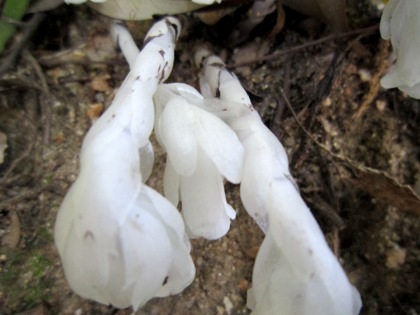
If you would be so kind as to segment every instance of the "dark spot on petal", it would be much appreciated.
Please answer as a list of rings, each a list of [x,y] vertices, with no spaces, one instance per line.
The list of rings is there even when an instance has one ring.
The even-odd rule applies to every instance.
[[[148,44],[149,42],[155,38],[157,38],[163,35],[161,34],[159,35],[153,36],[149,36],[145,38],[144,42],[144,46]]]
[[[162,49],[160,50],[159,51],[159,55],[160,53],[163,58],[165,55],[165,51]]]
[[[173,29],[175,36],[176,40],[178,38],[179,32],[178,25],[173,23],[171,23],[167,18],[166,22],[169,27]]]
[[[95,240],[95,238],[92,232],[90,231],[86,231],[83,237],[83,239],[87,240],[89,238],[93,240]]]
[[[160,82],[162,82],[164,80],[165,76],[165,72],[163,69],[160,74],[159,81]]]
[[[214,63],[210,63],[209,65],[214,67],[223,68],[226,66],[222,63],[218,62],[212,62]]]
[[[163,283],[162,284],[162,285],[166,285],[168,281],[169,277],[170,276],[166,276],[164,279]]]

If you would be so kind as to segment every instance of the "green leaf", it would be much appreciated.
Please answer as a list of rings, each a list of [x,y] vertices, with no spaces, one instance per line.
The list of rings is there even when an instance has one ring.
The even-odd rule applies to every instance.
[[[23,16],[24,15],[29,4],[30,0],[6,0],[3,7],[3,19],[9,19],[17,21],[20,21]],[[8,23],[4,21],[0,21],[0,53],[2,53],[9,39],[13,36],[16,31],[16,26],[12,24]]]

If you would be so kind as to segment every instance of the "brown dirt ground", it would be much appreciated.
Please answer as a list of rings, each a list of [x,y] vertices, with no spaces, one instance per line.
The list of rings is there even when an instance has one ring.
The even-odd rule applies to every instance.
[[[255,106],[267,124],[285,145],[291,161],[291,170],[302,192],[351,280],[361,293],[364,304],[362,314],[420,314],[420,293],[419,200],[414,191],[420,194],[420,104],[397,90],[385,91],[377,85],[387,66],[391,49],[375,31],[331,40],[279,56],[275,60],[257,62],[233,69],[255,97]],[[109,105],[115,90],[120,85],[128,70],[122,56],[115,52],[107,32],[107,19],[84,7],[63,7],[49,13],[16,67],[0,79],[0,131],[8,137],[5,159],[0,168],[0,314],[131,314],[130,310],[118,310],[81,299],[70,290],[65,280],[53,242],[52,229],[58,208],[70,184],[75,180],[78,170],[78,154],[83,137],[102,107]],[[217,241],[194,240],[192,253],[197,269],[196,279],[182,294],[149,302],[138,314],[249,314],[246,304],[246,293],[251,284],[252,266],[263,235],[241,206],[236,186],[227,184],[227,198],[239,213],[227,236]],[[232,49],[227,38],[226,25],[231,27],[235,20],[228,17],[219,28],[202,26],[193,16],[184,17],[184,32],[177,47],[177,61],[168,82],[181,81],[197,86],[197,75],[190,62],[192,46],[206,42],[230,64],[299,45],[327,35],[320,24],[290,11],[286,11],[286,25],[281,33],[271,39],[265,36],[272,25],[270,18],[253,33],[248,41]],[[371,7],[353,7],[354,25],[360,27],[378,24],[378,13]],[[165,155],[159,151],[150,185],[160,190]],[[141,39],[149,23],[133,23],[129,25],[137,38]],[[280,92],[285,90],[298,121],[292,114]],[[327,71],[337,51],[338,59],[331,71]],[[318,87],[328,81],[332,83],[330,91]],[[311,137],[304,132],[300,123],[308,129]],[[359,111],[365,102],[365,111]]]

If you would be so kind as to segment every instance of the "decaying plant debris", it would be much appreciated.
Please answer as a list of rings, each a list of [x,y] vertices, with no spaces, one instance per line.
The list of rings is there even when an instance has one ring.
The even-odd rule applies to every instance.
[[[308,45],[290,53],[281,54],[274,60],[255,62],[234,69],[255,99],[254,104],[266,124],[282,141],[292,162],[291,171],[335,252],[362,296],[364,307],[361,314],[420,314],[418,284],[420,251],[418,242],[420,178],[420,103],[396,90],[386,91],[377,87],[382,64],[387,62],[391,49],[384,44],[376,30],[342,38],[337,35],[317,45],[310,45],[313,41],[328,35],[317,21],[307,18],[287,9],[285,27],[275,38],[265,38],[274,22],[270,17],[253,32],[250,39],[234,49],[227,48],[225,34],[219,30],[223,24],[233,28],[233,21],[225,17],[217,27],[204,26],[191,15],[183,17],[185,30],[178,44],[175,67],[169,81],[182,81],[197,87],[198,83],[191,60],[190,47],[206,42],[231,65],[288,49],[303,44]],[[131,314],[128,310],[119,311],[84,300],[73,294],[66,283],[52,239],[52,228],[56,213],[66,191],[78,172],[78,153],[82,139],[92,122],[110,102],[128,70],[123,58],[114,48],[107,29],[107,20],[87,8],[61,7],[49,13],[20,59],[18,66],[0,79],[0,130],[6,137],[7,145],[0,168],[0,308],[4,314]],[[138,314],[249,314],[246,304],[246,292],[250,286],[253,263],[263,236],[241,207],[237,187],[229,184],[227,188],[227,199],[239,212],[227,236],[218,241],[193,240],[193,256],[197,271],[196,278],[190,287],[180,295],[149,302]],[[150,185],[161,191],[163,172],[163,152],[158,151]],[[356,22],[358,28],[378,24],[378,13],[371,6],[369,15]],[[150,23],[130,23],[131,31],[141,40]],[[367,99],[364,112],[358,112]],[[282,91],[290,102],[291,111]]]

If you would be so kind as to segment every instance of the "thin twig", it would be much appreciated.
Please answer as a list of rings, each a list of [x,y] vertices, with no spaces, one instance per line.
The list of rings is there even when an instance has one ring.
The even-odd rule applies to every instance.
[[[5,182],[7,178],[20,162],[28,156],[32,150],[34,146],[34,145],[33,141],[27,148],[18,158],[13,161],[9,167],[5,172],[3,176],[0,180],[0,185],[1,185]]]
[[[25,26],[25,28],[23,32],[23,36],[19,42],[14,46],[12,50],[5,59],[0,66],[0,76],[5,73],[13,67],[28,43],[30,38],[44,18],[46,14],[42,13],[36,13],[31,19]]]
[[[228,68],[234,68],[248,65],[264,61],[272,61],[277,59],[281,56],[288,54],[314,46],[336,39],[346,37],[352,36],[365,33],[366,34],[378,30],[378,25],[372,26],[347,32],[341,33],[335,33],[313,41],[282,50],[268,55],[256,58],[252,60],[245,61],[228,66]]]
[[[304,123],[307,130],[311,130],[314,122],[314,118],[318,108],[318,106],[324,99],[330,95],[337,67],[342,63],[344,52],[338,47],[335,53],[333,58],[324,74],[323,79],[319,83],[316,89],[315,94],[313,98],[306,107],[308,108],[308,114],[306,119]],[[303,161],[306,157],[307,153],[308,138],[306,137],[301,142],[298,148],[295,152],[294,156],[291,162],[292,168],[298,168]]]
[[[36,59],[28,52],[23,55],[31,64],[38,78],[45,93],[44,92],[40,101],[41,105],[42,114],[44,129],[43,139],[44,147],[47,147],[50,143],[50,137],[51,115],[50,105],[51,101],[51,95],[47,81],[43,71],[40,66]]]
[[[7,199],[0,202],[0,209],[3,209],[10,206],[10,204],[14,204],[23,200],[34,196],[39,194],[41,191],[45,189],[43,186],[33,189],[28,189],[24,191],[13,197],[11,197]]]
[[[26,24],[25,23],[21,21],[14,19],[4,15],[0,16],[0,21],[5,23],[13,25],[21,28],[22,27]]]
[[[379,51],[377,59],[377,70],[370,81],[371,82],[368,93],[367,92],[362,103],[357,111],[352,118],[357,119],[361,117],[366,111],[375,99],[380,91],[380,80],[383,76],[386,71],[388,67],[388,60],[387,58],[389,43],[388,41],[381,41],[379,45]]]

